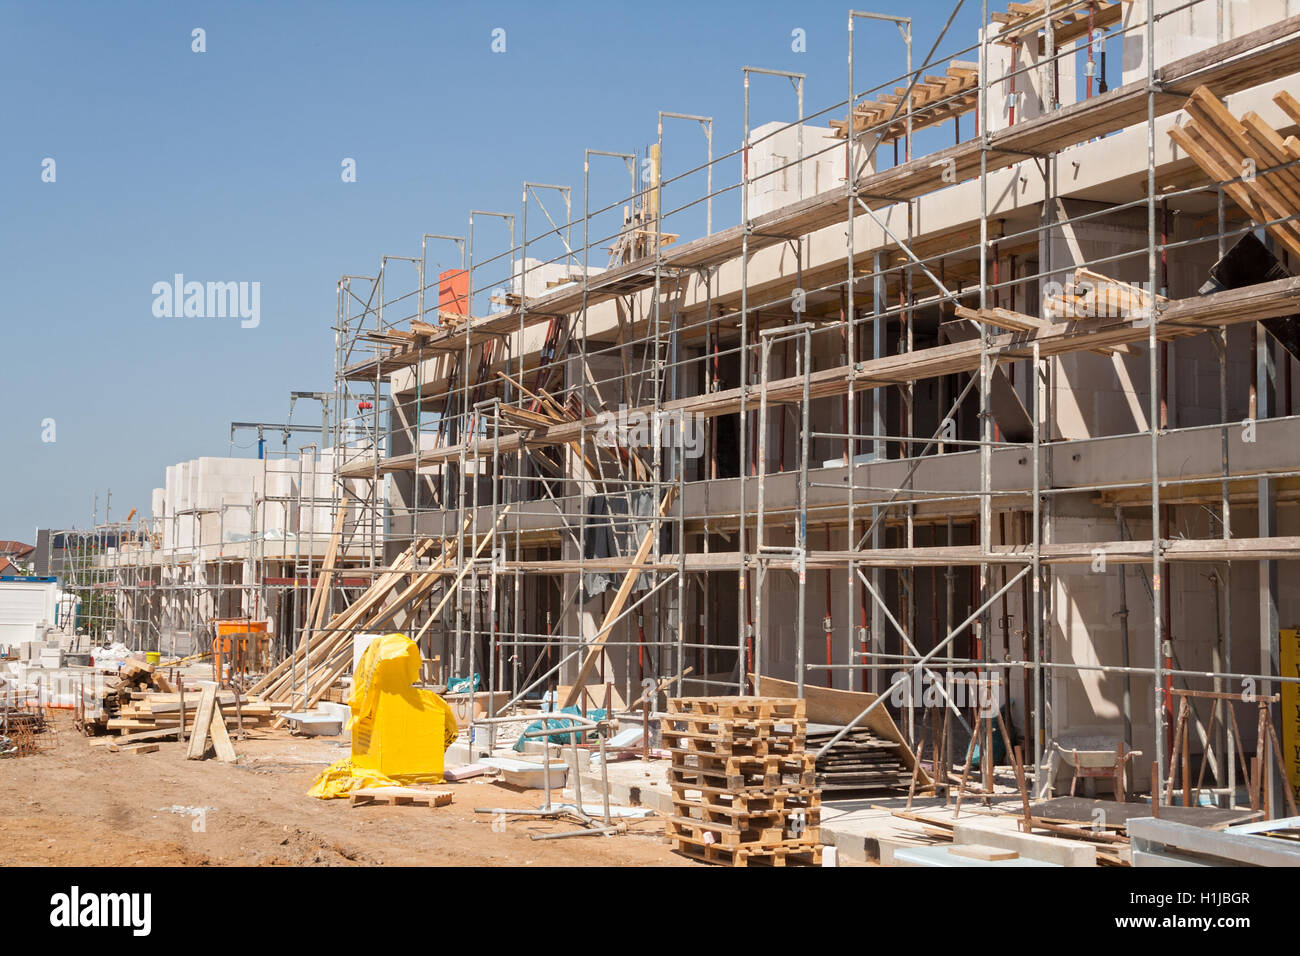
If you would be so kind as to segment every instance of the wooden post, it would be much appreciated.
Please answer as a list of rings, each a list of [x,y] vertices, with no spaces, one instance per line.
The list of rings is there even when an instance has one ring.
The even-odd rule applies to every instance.
[[[601,654],[603,646],[629,597],[641,572],[640,566],[644,563],[654,543],[655,529],[653,521],[643,537],[632,561],[633,567],[626,572],[623,582],[606,612],[601,628],[592,640],[573,684],[560,707],[574,706],[581,697],[585,684]],[[665,495],[657,512],[662,518],[671,507],[676,494],[676,486],[671,486]]]

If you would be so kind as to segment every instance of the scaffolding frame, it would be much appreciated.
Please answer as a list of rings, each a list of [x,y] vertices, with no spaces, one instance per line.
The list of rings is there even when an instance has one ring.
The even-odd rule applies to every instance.
[[[1222,97],[1300,72],[1300,17],[1228,38],[1221,0],[1049,2],[1040,13],[992,14],[981,0],[979,42],[939,54],[964,2],[958,0],[929,51],[914,65],[910,19],[850,10],[847,98],[805,116],[802,74],[745,66],[743,142],[715,157],[711,117],[660,111],[655,141],[639,153],[585,149],[580,219],[568,186],[524,181],[520,213],[470,210],[465,233],[422,233],[418,256],[383,255],[373,275],[345,274],[337,282],[334,381],[319,447],[332,450],[332,495],[288,502],[253,495],[254,526],[265,529],[266,508],[325,507],[344,518],[340,546],[348,576],[328,580],[328,607],[344,607],[407,546],[427,536],[457,541],[456,553],[416,612],[399,621],[450,674],[490,693],[491,715],[567,686],[594,661],[581,706],[623,705],[668,677],[671,693],[747,693],[780,662],[767,611],[777,580],[793,580],[795,681],[875,692],[915,742],[915,704],[897,707],[893,694],[916,674],[1000,673],[1025,706],[1017,718],[1034,786],[1045,787],[1050,744],[1070,720],[1056,710],[1062,682],[1121,681],[1124,737],[1132,745],[1134,681],[1150,682],[1157,790],[1167,781],[1169,704],[1175,685],[1219,691],[1249,680],[1266,696],[1288,681],[1278,670],[1278,564],[1300,556],[1300,540],[1280,534],[1277,509],[1300,499],[1300,467],[1283,447],[1260,465],[1234,462],[1230,363],[1244,351],[1232,327],[1249,326],[1249,422],[1280,437],[1291,434],[1291,357],[1261,330],[1260,319],[1294,313],[1300,281],[1169,299],[1172,269],[1211,244],[1220,259],[1235,238],[1285,220],[1253,222],[1224,200],[1233,180],[1216,180],[1163,157],[1157,126],[1202,82]],[[159,519],[131,528],[94,518],[64,589],[115,593],[88,630],[161,650],[158,609],[201,632],[222,605],[259,617],[277,596],[293,605],[278,653],[315,638],[302,612],[323,564],[315,526],[293,551],[252,534],[249,578],[229,581],[219,533],[215,582],[184,570],[210,542],[158,554]],[[1057,432],[1064,360],[1099,350],[1114,364],[1131,348],[1146,349],[1143,428],[1070,440]],[[1053,652],[1071,568],[1098,560],[1118,586],[1122,659],[1060,660]],[[1044,315],[1044,286],[1078,268],[1121,271],[1143,269],[1148,309],[1060,324]],[[1068,150],[1145,129],[1143,181],[1110,182],[1119,198],[1083,212],[1060,172]],[[1177,651],[1193,624],[1173,618],[1170,576],[1208,571],[1216,590],[1214,668],[1181,666]],[[1175,348],[1204,338],[1214,343],[1218,367],[1218,421],[1179,424]],[[863,91],[856,88],[853,31],[862,18],[895,23],[906,46],[907,72]],[[469,286],[463,322],[427,310],[429,240],[451,244]],[[1259,668],[1234,666],[1233,568],[1257,564]],[[760,136],[749,126],[750,75],[774,75],[795,85],[796,119]],[[1112,482],[1062,477],[1062,456],[1093,448],[1142,449],[1148,468]],[[1141,220],[1142,241],[1109,254],[1053,259],[1067,231],[1116,221]],[[1206,48],[1157,64],[1157,28],[1186,10],[1215,12],[1216,35]],[[923,201],[971,182],[979,191],[974,216],[939,234],[919,230]],[[970,87],[912,104],[944,63],[977,55],[973,137],[961,138]],[[666,177],[663,119],[697,122],[706,133],[707,159]],[[1129,42],[1143,50],[1144,77],[1095,90],[1097,44]],[[1115,538],[1063,539],[1062,526],[1081,501],[1114,516]],[[627,193],[592,203],[591,159],[622,160],[632,176]],[[1151,603],[1150,651],[1131,646],[1127,582],[1137,578]],[[1217,474],[1170,471],[1169,448],[1220,448]],[[751,152],[793,129],[796,157],[756,173]],[[1028,435],[1009,440],[996,408],[1007,383],[1026,413]],[[808,622],[822,573],[826,660],[810,660]],[[840,185],[806,194],[808,164],[844,156]],[[805,154],[808,123],[845,116],[843,140]],[[795,197],[777,209],[751,216],[758,188],[796,178]],[[954,121],[955,143],[915,157],[917,137],[934,132],[936,115]],[[1068,60],[1086,60],[1086,96],[1061,95],[1059,73]],[[1179,237],[1177,217],[1212,200],[1214,227]],[[714,201],[736,192],[739,221],[716,229]],[[858,129],[859,103],[895,101],[893,113]],[[1041,115],[1016,118],[1018,82],[1036,93]],[[1222,730],[1227,756],[1215,784],[1236,791],[1233,743]],[[508,242],[481,229],[475,250],[475,217],[508,222]],[[1011,33],[1007,69],[994,77],[989,55]],[[996,324],[998,309],[1040,320],[1030,329]],[[960,322],[976,335],[944,344],[942,325]],[[993,91],[1011,89],[1007,122],[992,108]],[[1256,535],[1238,536],[1242,512],[1254,512]],[[843,250],[827,250],[826,230],[844,229]],[[1083,28],[1061,14],[1086,7],[1091,17]],[[562,218],[541,200],[555,193],[566,207]],[[1005,200],[1008,179],[1028,198]],[[836,448],[840,466],[813,461]],[[698,425],[702,455],[686,447]],[[550,287],[530,296],[530,275]],[[310,665],[292,681],[310,687]]]

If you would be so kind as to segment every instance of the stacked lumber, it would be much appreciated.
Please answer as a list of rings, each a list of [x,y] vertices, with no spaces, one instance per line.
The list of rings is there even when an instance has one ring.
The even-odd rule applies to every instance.
[[[733,866],[764,865],[819,865],[820,790],[815,786],[813,756],[805,752],[806,723],[804,701],[796,698],[718,697],[669,699],[667,715],[662,718],[663,741],[672,756],[668,776],[675,809],[667,824],[667,833],[676,851],[703,861]]]
[[[180,727],[181,697],[180,693],[134,692],[119,707],[117,716],[106,720],[103,725],[107,730],[125,734],[151,730],[172,729]],[[288,704],[266,701],[255,696],[240,695],[237,708],[235,691],[224,690],[217,694],[217,701],[224,710],[226,724],[230,726],[241,724],[244,729],[254,729],[268,725],[277,713],[288,708]],[[185,696],[185,728],[187,736],[194,730],[196,712],[204,690],[191,689]]]
[[[473,566],[468,560],[449,582],[458,547],[457,537],[444,539],[422,538],[412,543],[386,570],[375,576],[370,587],[349,608],[329,618],[328,623],[311,631],[307,640],[300,640],[293,653],[248,690],[250,694],[272,703],[292,702],[295,707],[309,710],[328,695],[352,664],[352,637],[358,633],[379,632],[412,618],[416,610],[440,582],[445,582],[444,595],[414,639],[418,640],[438,618]],[[478,558],[493,536],[494,528],[488,528],[480,537],[469,557]],[[328,606],[325,600],[314,595],[311,606],[320,621]],[[508,504],[497,513],[497,525],[511,509]],[[461,533],[468,533],[474,520],[472,515],[467,517]],[[282,726],[285,718],[277,716],[272,726]],[[317,589],[329,587],[323,574]]]
[[[1080,267],[1075,270],[1073,279],[1059,295],[1044,296],[1043,314],[1053,321],[1082,319],[1098,317],[1139,318],[1149,317],[1157,304],[1167,303],[1169,299],[1135,285]]]
[[[129,707],[134,695],[140,695],[161,689],[172,690],[151,665],[142,660],[128,659],[120,667],[117,674],[82,690],[74,718],[74,724],[82,734],[98,733],[109,728],[110,723],[120,718],[123,706]]]
[[[1092,286],[1069,286],[1063,296],[1044,298],[1044,312],[1052,318],[1040,318],[999,307],[973,308],[957,305],[953,313],[960,319],[965,319],[1001,330],[1015,332],[1030,332],[1049,328],[1068,315],[1083,315],[1088,306],[1086,297],[1092,293]],[[1108,356],[1117,352],[1132,353],[1140,351],[1139,347],[1131,344],[1121,344],[1108,347],[1100,347],[1089,351]]]
[[[507,424],[521,428],[530,429],[580,421],[587,411],[583,409],[581,414],[565,406],[540,385],[535,393],[520,381],[498,370],[498,378],[512,385],[533,404],[531,409],[506,405],[500,406],[500,414]],[[598,478],[602,472],[578,441],[569,441],[567,445],[586,470],[587,477]],[[638,457],[635,462],[640,468],[633,477],[640,480],[649,478],[649,472]]]
[[[1300,222],[1288,218],[1300,214],[1300,167],[1278,168],[1300,159],[1300,141],[1294,136],[1284,137],[1252,110],[1238,119],[1203,85],[1192,93],[1184,108],[1190,120],[1169,130],[1170,137],[1212,181],[1221,184],[1228,196],[1259,224],[1273,223],[1267,227],[1271,235],[1293,255],[1300,256]],[[1293,123],[1300,124],[1300,102],[1290,93],[1282,91],[1273,96],[1273,101]]]
[[[1124,14],[1121,0],[1053,0],[1051,6],[1054,45],[1059,48],[1080,38],[1086,37],[1090,30],[1096,34],[1119,22]],[[1009,3],[1007,13],[993,13],[990,18],[1001,27],[991,38],[989,42],[1007,45],[1018,45],[1037,38],[1046,28],[1046,0],[1034,0],[1028,3],[1018,2]],[[1129,4],[1132,0],[1122,0]]]
[[[810,722],[808,733],[808,750],[818,751],[826,741],[818,724],[830,725],[837,730],[849,724],[870,732],[882,740],[888,741],[909,775],[915,769],[920,786],[928,786],[931,782],[930,774],[918,766],[917,757],[885,707],[876,707],[863,715],[879,698],[870,693],[819,687],[806,683],[800,696],[805,700],[806,715]],[[765,675],[757,676],[750,673],[750,679],[761,693],[777,696],[793,696],[799,693],[798,685],[791,681],[784,681]]]
[[[913,86],[910,98],[912,131],[923,128],[976,109],[978,97],[978,63],[953,60],[942,76],[927,75]],[[899,105],[908,89],[901,86],[895,88],[892,94],[878,94],[876,99],[856,104],[853,110],[853,130],[855,134],[889,123],[881,134],[881,142],[891,142],[904,136],[907,129],[908,107]],[[848,120],[833,120],[829,124],[840,139],[848,137]]]
[[[815,762],[816,784],[820,790],[851,791],[895,791],[907,788],[911,774],[898,751],[897,742],[878,736],[866,727],[855,727]],[[806,739],[808,749],[815,754],[839,732],[840,726],[824,724],[808,725]]]

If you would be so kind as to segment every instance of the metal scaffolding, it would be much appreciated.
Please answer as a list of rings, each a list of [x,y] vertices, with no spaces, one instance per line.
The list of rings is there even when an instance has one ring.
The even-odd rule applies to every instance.
[[[1288,278],[1199,294],[1191,276],[1261,229],[1284,269],[1289,253],[1270,238],[1296,214],[1255,218],[1232,202],[1240,177],[1216,178],[1168,147],[1165,127],[1200,86],[1223,99],[1300,72],[1300,17],[1228,35],[1221,0],[1064,0],[992,13],[982,0],[978,41],[941,54],[962,2],[915,65],[911,19],[856,11],[848,13],[848,98],[806,116],[802,74],[744,66],[744,140],[715,157],[712,117],[660,110],[656,140],[643,150],[585,149],[580,217],[568,186],[525,182],[518,213],[470,210],[464,233],[423,233],[418,256],[382,256],[375,274],[339,278],[329,427],[341,545],[363,581],[426,537],[457,543],[436,587],[400,622],[447,674],[489,693],[490,714],[552,692],[561,703],[621,709],[664,678],[674,694],[754,693],[760,674],[873,693],[917,740],[916,703],[895,698],[914,673],[1000,675],[1020,706],[1013,718],[1035,786],[1045,787],[1051,742],[1073,722],[1061,701],[1068,688],[1096,688],[1128,739],[1150,727],[1157,789],[1168,782],[1173,691],[1295,684],[1278,669],[1279,566],[1291,574],[1300,539],[1280,534],[1277,511],[1300,495],[1291,413],[1293,356],[1262,323],[1295,314],[1300,285]],[[853,38],[863,19],[895,23],[906,46],[906,73],[859,91]],[[1136,427],[1067,435],[1061,415],[1076,414],[1074,392],[1117,375],[1130,383],[1110,389]],[[1217,409],[1180,415],[1177,352],[1212,345]],[[776,129],[750,128],[749,85],[757,74],[791,82],[796,116]],[[665,174],[664,117],[699,123],[707,138],[706,162]],[[1217,607],[1211,627],[1171,602],[1171,583],[1209,574]],[[593,197],[592,157],[623,162],[631,189],[609,201]],[[1171,42],[1185,16],[1211,14],[1217,32],[1194,48]],[[1122,645],[1065,655],[1071,640],[1096,625]],[[1104,49],[1127,44],[1144,66],[1123,83]],[[1239,411],[1274,444],[1236,452]],[[1149,599],[1150,640],[1141,648],[1130,620],[1140,591]],[[1121,306],[1075,317],[1052,310],[1089,298]],[[1232,740],[1219,728],[1229,750],[1215,785],[1236,791]],[[439,277],[428,274],[432,239],[455,257]],[[224,586],[265,608],[265,581]],[[734,202],[738,220],[716,229],[714,200]],[[913,155],[948,123],[953,144]],[[815,122],[829,124],[824,148],[804,148]],[[824,159],[844,173],[830,186],[813,176]],[[1232,603],[1256,575],[1257,609]],[[331,608],[359,593],[331,579]],[[1217,729],[1191,708],[1203,748]],[[785,201],[756,215],[752,204],[771,191]],[[1107,242],[1080,243],[1080,231],[1106,229]],[[1199,661],[1209,645],[1214,666],[1182,666],[1180,654]],[[1257,169],[1294,176],[1295,159]],[[294,580],[314,561],[293,556]],[[936,216],[943,201],[970,213]]]

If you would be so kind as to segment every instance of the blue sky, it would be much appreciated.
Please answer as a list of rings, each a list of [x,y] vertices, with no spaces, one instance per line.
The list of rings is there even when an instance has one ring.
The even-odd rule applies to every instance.
[[[230,421],[284,421],[290,389],[327,390],[332,386],[335,282],[343,272],[373,274],[381,254],[418,256],[421,231],[463,234],[470,207],[520,214],[522,181],[572,185],[574,208],[580,211],[583,149],[641,151],[655,140],[658,109],[713,115],[717,155],[738,147],[742,134],[742,65],[804,72],[806,112],[813,113],[845,97],[847,4],[738,3],[58,3],[0,3],[0,75],[5,101],[0,168],[0,314],[4,314],[4,413],[0,421],[0,538],[31,539],[35,526],[88,526],[93,496],[113,489],[113,517],[149,509],[149,494],[170,462],[228,452]],[[257,328],[241,328],[238,319],[155,318],[151,286],[180,272],[189,280],[260,282],[261,318]],[[859,90],[902,73],[902,43],[887,24],[858,25]],[[752,122],[794,119],[794,95],[786,82],[766,77],[753,81]],[[703,161],[703,138],[697,127],[677,123],[665,135],[665,174],[671,177]],[[878,8],[914,16],[918,62],[946,19],[952,3],[916,0]],[[593,167],[592,205],[623,198],[627,175],[608,160]],[[973,41],[979,6],[969,1],[944,50]],[[505,229],[484,221],[476,245],[479,258],[504,251]],[[740,201],[735,191],[715,201],[715,228],[737,221]],[[430,270],[454,264],[449,249],[434,249]],[[356,159],[357,182],[342,183],[340,162]],[[294,421],[317,422],[317,406],[300,404]],[[206,53],[191,51],[193,28],[206,30]],[[505,29],[506,53],[491,50],[495,28]],[[44,159],[55,159],[55,182],[41,181]],[[794,29],[805,30],[806,52],[791,50]],[[235,454],[253,454],[247,432]]]

